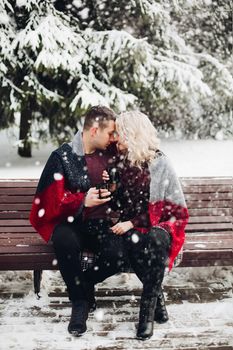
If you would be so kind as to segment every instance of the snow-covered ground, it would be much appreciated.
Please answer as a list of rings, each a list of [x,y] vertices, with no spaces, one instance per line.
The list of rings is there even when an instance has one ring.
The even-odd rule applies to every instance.
[[[65,296],[47,296],[57,288],[64,288],[59,272],[44,272],[41,297],[38,301],[32,291],[32,278],[30,272],[9,272],[0,274],[0,313],[1,317],[0,326],[0,350],[65,350],[72,349],[85,350],[116,349],[120,350],[137,349],[187,349],[232,349],[233,343],[232,333],[233,329],[233,300],[231,291],[233,280],[233,268],[212,268],[206,269],[176,268],[173,273],[166,277],[164,283],[165,289],[172,286],[182,288],[189,292],[192,300],[192,294],[200,294],[200,285],[204,283],[210,295],[216,289],[220,290],[219,299],[207,303],[199,302],[194,303],[189,300],[176,302],[168,299],[167,306],[170,318],[169,322],[163,325],[155,324],[153,337],[148,342],[142,342],[135,340],[136,325],[138,314],[138,305],[135,301],[138,297],[131,292],[140,287],[140,283],[133,274],[124,274],[110,278],[98,286],[99,291],[106,288],[110,291],[117,289],[122,291],[121,296],[107,296],[97,297],[97,302],[99,306],[94,314],[91,314],[87,322],[88,330],[81,338],[75,338],[68,334],[67,329],[70,313],[70,309]],[[22,292],[22,296],[14,296]]]
[[[172,162],[179,176],[233,176],[233,140],[218,141],[216,140],[169,140],[165,139],[161,141],[161,148],[168,156]],[[40,144],[38,149],[34,146],[32,158],[27,159],[19,157],[17,154],[17,148],[13,146],[17,140],[16,135],[13,131],[0,131],[0,178],[38,178],[51,151],[57,147],[51,144]]]
[[[88,319],[88,332],[82,337],[78,339],[72,338],[66,331],[71,307],[67,306],[56,308],[51,306],[52,300],[47,294],[53,291],[56,285],[63,285],[58,272],[44,272],[43,277],[43,285],[42,298],[38,301],[32,291],[32,278],[30,272],[11,272],[0,272],[0,350],[49,350],[84,349],[89,350],[110,348],[115,349],[146,349],[147,345],[134,340],[135,332],[135,326],[131,319],[137,317],[137,309],[130,304],[130,297],[126,298],[127,303],[118,310],[113,311],[106,307],[100,307],[96,313]],[[222,300],[212,300],[207,303],[200,302],[192,303],[188,300],[175,304],[170,300],[168,307],[170,319],[166,325],[156,325],[154,335],[149,344],[151,349],[195,349],[199,348],[208,349],[215,344],[221,344],[227,349],[233,349],[233,300],[232,296],[233,274],[233,268],[177,268],[165,277],[164,285],[168,288],[185,288],[195,292],[196,287],[204,284],[208,286],[208,293],[213,294],[215,289],[223,291]],[[212,140],[182,141],[162,140],[161,149],[169,156],[179,176],[233,176],[233,141],[216,141]],[[17,156],[17,150],[13,145],[16,140],[12,137],[8,137],[6,131],[0,131],[0,178],[38,178],[51,151],[56,147],[51,144],[41,144],[39,149],[33,149],[33,157],[29,159],[24,159]],[[98,287],[113,289],[120,286],[123,290],[131,291],[140,287],[140,282],[131,275],[115,276]],[[54,302],[62,305],[67,299],[63,297],[57,297]],[[121,317],[127,314],[126,320]]]

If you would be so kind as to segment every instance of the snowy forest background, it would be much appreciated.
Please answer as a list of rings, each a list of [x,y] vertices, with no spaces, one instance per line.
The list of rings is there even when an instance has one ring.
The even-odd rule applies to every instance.
[[[232,27],[233,8],[230,0],[120,0],[76,0],[72,1],[60,0],[0,0],[0,129],[18,125],[19,131],[18,153],[25,157],[31,157],[31,146],[40,140],[51,141],[58,144],[70,140],[80,125],[80,119],[90,105],[101,104],[110,106],[118,112],[131,108],[139,108],[149,115],[160,134],[164,137],[171,136],[196,139],[198,138],[233,139],[233,129],[232,96],[233,96]]]

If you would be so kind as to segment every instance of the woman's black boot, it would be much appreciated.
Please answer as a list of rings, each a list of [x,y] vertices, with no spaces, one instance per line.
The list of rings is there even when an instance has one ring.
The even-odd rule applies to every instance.
[[[154,315],[154,319],[156,322],[161,324],[166,322],[170,319],[169,318],[166,307],[165,302],[165,300],[164,295],[162,290],[158,295],[157,300],[157,302]]]
[[[157,297],[142,297],[141,299],[140,306],[139,321],[137,333],[137,339],[144,340],[149,339],[153,334],[154,316],[155,308],[157,300]]]
[[[87,327],[86,326],[86,320],[87,322],[89,308],[88,301],[84,300],[80,300],[72,302],[72,311],[70,321],[68,327],[68,331],[73,335],[78,337],[79,336],[86,332]]]

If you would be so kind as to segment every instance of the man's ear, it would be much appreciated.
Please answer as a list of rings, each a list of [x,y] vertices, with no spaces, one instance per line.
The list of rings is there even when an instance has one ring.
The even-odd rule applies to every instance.
[[[93,137],[96,135],[98,128],[99,127],[93,126],[90,128],[90,135]]]

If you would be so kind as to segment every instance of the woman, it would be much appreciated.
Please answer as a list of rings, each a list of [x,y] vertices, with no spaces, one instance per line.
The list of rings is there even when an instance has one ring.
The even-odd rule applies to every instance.
[[[112,231],[117,235],[124,237],[132,267],[143,284],[143,289],[140,304],[139,322],[137,332],[137,338],[142,340],[150,338],[153,333],[153,321],[164,322],[168,319],[161,292],[161,286],[166,265],[171,269],[175,259],[182,247],[185,236],[184,229],[188,220],[188,213],[179,181],[173,169],[166,156],[158,150],[158,141],[154,127],[147,116],[138,111],[121,113],[116,122],[116,126],[118,134],[118,141],[117,146],[122,158],[119,166],[120,178],[120,185],[115,198],[120,214],[120,221],[112,227]]]

